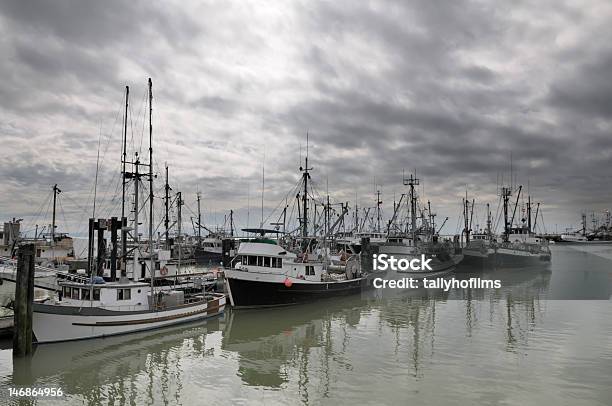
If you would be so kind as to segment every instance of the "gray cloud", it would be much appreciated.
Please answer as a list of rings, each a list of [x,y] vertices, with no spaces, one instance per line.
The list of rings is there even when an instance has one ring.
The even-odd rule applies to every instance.
[[[265,215],[296,185],[307,130],[310,134],[310,156],[314,179],[321,191],[328,187],[337,201],[359,201],[359,206],[373,205],[375,189],[383,190],[386,211],[402,192],[401,173],[416,170],[424,185],[423,197],[431,200],[440,216],[457,217],[458,204],[467,187],[479,202],[496,204],[497,180],[508,179],[511,153],[516,180],[529,186],[537,201],[542,201],[547,224],[576,224],[580,211],[610,208],[612,156],[612,88],[607,74],[612,70],[612,51],[605,39],[612,33],[608,23],[612,14],[609,4],[594,0],[580,8],[560,2],[498,4],[461,1],[434,3],[426,1],[392,2],[321,2],[262,4],[243,2],[176,3],[32,2],[7,1],[0,4],[0,76],[0,139],[8,157],[0,163],[0,213],[2,217],[31,216],[27,221],[36,222],[35,213],[54,182],[63,186],[68,226],[77,232],[91,204],[99,139],[101,156],[98,189],[102,214],[116,209],[124,85],[132,87],[128,135],[131,154],[137,150],[146,155],[145,78],[153,77],[156,172],[160,180],[165,162],[170,166],[174,190],[181,190],[192,209],[196,190],[204,192],[207,222],[218,222],[231,207],[245,225],[249,200],[251,226],[260,218],[262,158],[266,155]],[[454,220],[445,231],[454,232]]]

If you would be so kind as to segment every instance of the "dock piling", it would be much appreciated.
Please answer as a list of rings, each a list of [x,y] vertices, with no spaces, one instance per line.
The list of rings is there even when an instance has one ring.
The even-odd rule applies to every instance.
[[[19,247],[16,280],[14,315],[13,354],[14,357],[23,357],[32,353],[32,343],[33,339],[32,324],[33,310],[34,288],[34,278],[35,264],[34,260],[35,248],[34,244],[24,244]]]

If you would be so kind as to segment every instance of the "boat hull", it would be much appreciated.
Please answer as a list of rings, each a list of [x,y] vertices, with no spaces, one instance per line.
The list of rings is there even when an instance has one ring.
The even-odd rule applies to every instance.
[[[246,275],[235,275],[230,271],[226,271],[225,277],[227,289],[233,308],[245,308],[268,307],[292,305],[315,301],[319,299],[359,293],[369,285],[367,278],[359,278],[343,281],[315,282],[296,280],[292,280],[291,284],[285,284],[285,277],[281,275],[264,275],[260,274],[256,276],[251,272],[242,272]]]
[[[216,316],[224,312],[226,297],[220,294],[215,299],[196,304],[181,306],[175,308],[156,311],[112,311],[95,308],[66,306],[60,306],[49,304],[34,304],[33,311],[33,331],[38,344],[105,337],[159,328]]]
[[[222,253],[218,252],[214,252],[201,249],[196,249],[194,253],[194,257],[197,264],[200,265],[217,264],[221,263],[223,258]]]
[[[464,249],[464,265],[489,266],[512,267],[521,267],[533,265],[538,265],[550,263],[551,258],[549,254],[540,253],[536,254],[524,251],[504,248],[496,250],[490,249],[485,253],[478,250],[468,250]]]

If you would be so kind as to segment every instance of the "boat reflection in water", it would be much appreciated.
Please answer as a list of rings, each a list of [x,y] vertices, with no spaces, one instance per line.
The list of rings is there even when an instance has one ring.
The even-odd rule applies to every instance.
[[[39,346],[30,363],[14,362],[12,370],[2,370],[10,356],[0,351],[0,387],[13,386],[62,387],[69,404],[199,404],[203,401],[213,404],[327,404],[331,403],[440,404],[514,404],[528,398],[533,404],[563,403],[568,399],[580,399],[586,404],[606,404],[610,394],[609,381],[612,353],[606,350],[612,331],[612,309],[607,301],[546,300],[565,292],[565,283],[571,283],[575,292],[587,291],[596,282],[602,285],[600,297],[608,298],[611,283],[609,261],[600,256],[587,259],[594,268],[580,269],[564,259],[565,249],[556,249],[551,267],[496,269],[453,275],[459,279],[476,277],[502,280],[501,289],[372,290],[364,294],[328,299],[302,305],[268,309],[230,311],[221,319],[112,338]]]
[[[550,279],[550,272],[536,272],[532,269],[515,269],[510,280],[506,279],[508,289],[489,294],[481,289],[461,289],[461,293],[426,289],[386,290],[372,290],[361,296],[323,300],[317,303],[275,309],[235,311],[228,315],[222,343],[223,350],[237,354],[239,375],[243,384],[255,387],[286,389],[299,394],[301,402],[332,397],[331,390],[349,375],[354,385],[361,381],[364,386],[357,385],[348,397],[354,395],[356,401],[367,396],[368,387],[375,391],[375,385],[367,382],[384,378],[386,369],[400,375],[423,377],[436,349],[437,329],[446,333],[449,327],[449,315],[445,314],[449,307],[458,307],[464,318],[463,326],[455,326],[461,335],[471,336],[474,329],[491,324],[489,317],[482,317],[482,312],[497,319],[499,338],[505,340],[507,350],[526,344],[527,337],[523,332],[540,322],[543,311],[539,301]],[[443,340],[440,345],[442,352],[447,350]],[[453,325],[460,319],[452,315]],[[506,276],[505,271],[496,271]]]
[[[188,372],[183,367],[182,358],[199,358],[211,356],[210,346],[206,341],[210,333],[219,332],[223,328],[224,320],[222,316],[218,318],[185,324],[154,330],[104,338],[55,343],[37,346],[32,358],[13,359],[13,373],[10,385],[30,387],[50,387],[61,388],[65,396],[91,404],[103,403],[113,400],[118,404],[143,404],[155,400],[159,401],[183,397],[181,382]]]

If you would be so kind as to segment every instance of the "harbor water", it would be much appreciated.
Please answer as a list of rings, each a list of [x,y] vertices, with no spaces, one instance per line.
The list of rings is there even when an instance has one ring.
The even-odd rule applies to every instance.
[[[19,399],[9,396],[9,387],[62,388],[62,397],[30,398],[32,404],[186,405],[197,404],[400,404],[439,405],[443,404],[610,405],[612,391],[612,246],[576,247],[554,245],[552,262],[539,267],[495,270],[458,267],[455,278],[479,277],[502,280],[501,289],[458,289],[447,292],[379,291],[284,308],[230,311],[215,320],[122,336],[39,346],[32,357],[13,361],[9,341],[3,342],[0,357],[0,404],[19,404]]]

